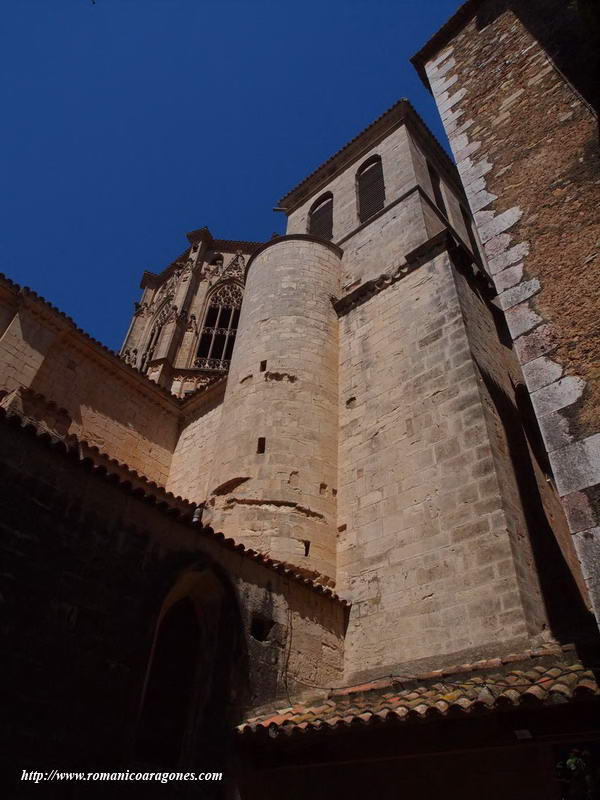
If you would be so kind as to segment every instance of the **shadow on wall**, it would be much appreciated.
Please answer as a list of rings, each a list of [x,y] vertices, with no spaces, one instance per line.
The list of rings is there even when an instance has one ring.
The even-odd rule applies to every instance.
[[[477,364],[478,369],[496,409],[505,431],[511,461],[526,522],[536,568],[552,634],[563,644],[577,642],[584,648],[592,648],[595,654],[599,645],[598,631],[593,614],[586,607],[574,577],[563,555],[545,511],[539,490],[531,454],[535,457],[541,470],[550,475],[549,466],[535,414],[523,404],[530,403],[528,392],[524,387],[515,387],[516,400],[511,399],[487,371]]]
[[[235,593],[227,578],[216,565],[199,565],[184,570],[167,596],[161,609],[148,665],[133,745],[133,763],[149,771],[216,771],[233,776],[233,730],[247,694],[248,659],[244,639],[242,622]],[[206,797],[221,798],[226,787],[216,785],[206,788]]]
[[[490,24],[507,9],[511,10],[529,32],[538,42],[566,78],[598,113],[600,106],[600,82],[597,77],[600,73],[600,4],[595,0],[494,0],[483,4],[476,14],[476,23],[479,31]]]
[[[508,394],[476,356],[473,351],[474,362],[485,385],[504,431],[504,436],[529,535],[533,555],[551,631],[558,641],[565,644],[576,642],[585,647],[589,644],[596,656],[600,655],[600,636],[594,616],[587,608],[581,592],[582,578],[579,587],[572,570],[562,551],[551,521],[547,517],[539,487],[540,474],[552,478],[552,469],[526,385],[511,383],[514,394]],[[452,245],[450,251],[453,264],[459,273],[464,277],[490,313],[499,344],[512,351],[512,342],[504,314],[493,302],[496,292],[488,278],[480,273],[473,274],[470,254],[460,247]],[[573,549],[573,560],[577,563],[577,557]],[[533,460],[539,469],[537,475]]]

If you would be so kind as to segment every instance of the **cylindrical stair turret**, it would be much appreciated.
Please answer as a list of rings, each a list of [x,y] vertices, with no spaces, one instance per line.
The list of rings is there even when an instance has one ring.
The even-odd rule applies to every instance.
[[[249,262],[246,286],[224,404],[206,517],[212,527],[259,551],[333,578],[335,574],[336,531],[338,323],[331,299],[339,294],[341,249],[312,237],[296,235],[277,238],[261,249]]]

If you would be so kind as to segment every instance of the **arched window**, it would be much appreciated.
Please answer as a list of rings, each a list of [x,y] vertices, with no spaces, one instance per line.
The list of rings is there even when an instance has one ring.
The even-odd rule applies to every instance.
[[[383,173],[381,158],[376,155],[367,160],[359,169],[357,173],[357,189],[359,221],[362,223],[370,218],[384,207],[385,201],[385,191]]]
[[[333,235],[333,196],[331,192],[327,192],[316,200],[311,207],[308,217],[308,234],[322,239],[331,240]]]
[[[133,758],[141,767],[148,765],[155,769],[204,768],[210,763],[212,769],[225,772],[230,759],[229,741],[232,729],[247,698],[248,655],[239,610],[228,577],[204,563],[200,563],[180,575],[163,603],[145,678],[134,739]]]
[[[202,330],[196,359],[194,363],[196,368],[211,370],[226,371],[229,367],[237,330],[242,299],[242,290],[238,283],[226,283],[214,292],[210,299]]]
[[[158,631],[150,670],[147,681],[136,746],[136,758],[145,763],[172,768],[177,767],[181,754],[185,735],[188,729],[199,657],[200,632],[195,611],[189,599],[183,599],[173,605],[164,617]]]

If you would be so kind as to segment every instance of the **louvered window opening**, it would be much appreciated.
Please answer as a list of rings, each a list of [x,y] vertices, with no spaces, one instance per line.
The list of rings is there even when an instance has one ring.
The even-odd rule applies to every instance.
[[[446,207],[443,196],[440,177],[436,170],[428,163],[428,171],[431,182],[436,206],[446,217],[448,216]]]
[[[213,296],[207,312],[194,365],[197,368],[208,370],[227,371],[229,368],[239,320],[241,301],[241,290],[237,286],[232,288],[226,287]]]
[[[322,239],[331,240],[333,236],[333,198],[331,195],[323,199],[318,200],[309,213],[309,219],[308,234]]]
[[[360,222],[364,222],[384,208],[385,200],[385,191],[382,164],[381,160],[378,158],[368,164],[360,170],[357,176],[358,203],[359,209],[359,218]]]

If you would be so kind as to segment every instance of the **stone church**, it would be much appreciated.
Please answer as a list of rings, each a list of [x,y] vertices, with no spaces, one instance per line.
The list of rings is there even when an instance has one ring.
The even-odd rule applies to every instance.
[[[3,277],[0,283],[0,417],[3,760],[15,798],[57,797],[384,798],[597,798],[600,748],[600,526],[600,214],[598,146],[598,33],[592,2],[469,0],[414,57],[413,64],[436,102],[454,154],[453,162],[406,99],[400,100],[282,197],[277,210],[287,215],[287,233],[263,243],[222,239],[205,227],[188,233],[186,249],[159,273],[143,273],[139,298],[120,354],[107,350],[43,298]],[[222,770],[219,784],[33,784],[18,780],[23,770]]]

